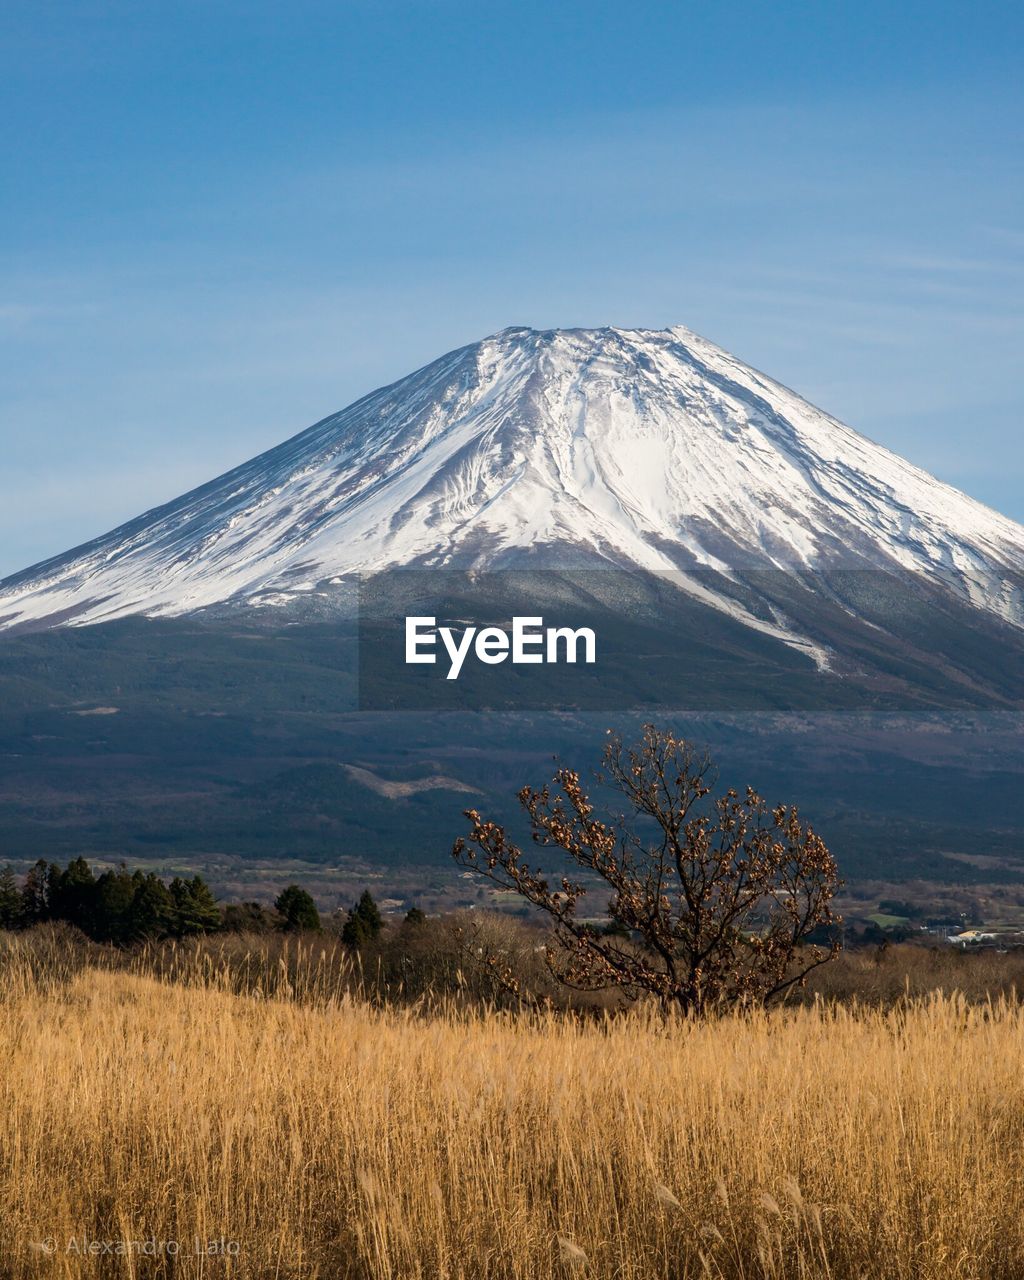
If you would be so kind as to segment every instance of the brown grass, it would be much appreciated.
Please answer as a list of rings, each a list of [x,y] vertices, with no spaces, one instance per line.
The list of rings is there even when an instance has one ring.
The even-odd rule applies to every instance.
[[[965,951],[948,944],[935,942],[930,945],[902,944],[882,948],[871,946],[843,951],[835,961],[816,971],[800,998],[812,1000],[816,997],[890,1007],[907,999],[918,999],[939,992],[963,994],[972,1002],[983,1002],[1002,996],[1011,1001],[1024,994],[1024,949],[1001,952],[994,950]]]
[[[315,948],[255,981],[195,958],[169,979],[138,958],[128,968],[57,939],[8,941],[0,962],[0,1056],[2,1076],[0,1276],[348,1277],[620,1277],[624,1280],[687,1277],[919,1280],[1024,1276],[1024,1011],[1005,998],[973,1004],[952,994],[923,997],[891,1009],[818,1005],[689,1025],[639,1013],[615,1019],[373,1007],[349,996],[330,998]],[[83,1240],[120,1244],[157,1240],[157,1257],[82,1253]],[[196,1257],[194,1240],[238,1241],[238,1256]],[[180,1242],[175,1262],[159,1244]]]

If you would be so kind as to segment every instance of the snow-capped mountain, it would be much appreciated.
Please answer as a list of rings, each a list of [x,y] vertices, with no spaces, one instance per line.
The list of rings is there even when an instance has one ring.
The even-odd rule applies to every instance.
[[[969,498],[817,409],[796,394],[683,327],[659,331],[614,329],[549,331],[512,328],[454,352],[354,404],[214,481],[83,546],[0,582],[0,627],[97,623],[131,614],[178,615],[215,605],[280,606],[334,590],[348,575],[400,566],[490,569],[519,567],[634,568],[674,575],[683,591],[823,658],[812,642],[775,610],[759,612],[711,585],[761,569],[816,571],[871,568],[923,575],[940,591],[1016,627],[1024,626],[1024,528]]]

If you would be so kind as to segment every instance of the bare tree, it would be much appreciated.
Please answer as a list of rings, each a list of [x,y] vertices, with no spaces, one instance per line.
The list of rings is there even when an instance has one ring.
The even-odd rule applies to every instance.
[[[839,924],[830,904],[839,883],[835,861],[821,838],[799,819],[796,807],[769,807],[753,789],[708,799],[716,775],[709,757],[684,740],[648,724],[637,746],[626,748],[616,735],[607,746],[597,780],[614,788],[627,801],[628,813],[609,823],[599,819],[574,770],[560,768],[553,778],[560,794],[524,787],[517,796],[529,817],[535,844],[561,851],[569,861],[611,890],[606,928],[579,916],[586,885],[565,875],[554,889],[545,874],[529,864],[501,827],[469,809],[470,834],[456,841],[452,854],[458,863],[521,895],[551,918],[555,942],[545,956],[558,981],[578,990],[617,989],[632,999],[647,992],[687,1013],[701,1014],[716,1006],[775,1000],[839,951],[837,937],[823,947],[808,944],[814,931]]]

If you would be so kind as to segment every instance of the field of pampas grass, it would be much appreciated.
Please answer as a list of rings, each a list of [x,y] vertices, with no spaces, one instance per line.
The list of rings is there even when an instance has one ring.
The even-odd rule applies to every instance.
[[[671,1277],[1020,1280],[1024,1267],[1024,1012],[1010,1001],[970,1004],[954,995],[923,997],[891,1010],[817,1005],[688,1025],[641,1012],[615,1018],[374,1007],[350,996],[308,999],[289,982],[243,986],[202,967],[170,977],[85,956],[64,963],[58,946],[43,960],[11,943],[0,964],[0,1055],[2,1059],[0,1276],[141,1277],[499,1278],[602,1277],[642,1280]]]

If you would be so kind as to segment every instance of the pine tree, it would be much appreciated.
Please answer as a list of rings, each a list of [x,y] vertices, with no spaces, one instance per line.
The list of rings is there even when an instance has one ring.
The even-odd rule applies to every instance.
[[[153,873],[144,874],[138,870],[132,877],[135,888],[128,916],[128,935],[129,939],[159,938],[167,936],[173,921],[174,905],[170,892],[162,880]]]
[[[116,871],[107,871],[100,876],[96,884],[94,927],[93,937],[98,941],[122,945],[132,941],[132,908],[137,887],[135,879],[123,865]]]
[[[175,877],[170,886],[170,893],[173,905],[171,929],[174,935],[179,937],[210,932],[218,928],[222,922],[220,912],[212,893],[202,877],[198,875],[189,880]]]
[[[284,929],[291,931],[320,931],[321,925],[319,914],[314,901],[308,892],[293,884],[282,891],[275,902],[275,908],[282,917]]]
[[[350,912],[341,934],[342,940],[348,945],[358,947],[376,939],[383,929],[383,920],[376,903],[369,891],[365,890],[355,908]]]
[[[39,859],[27,873],[23,884],[21,918],[23,924],[26,928],[50,919],[49,902],[50,866],[44,859]]]
[[[91,936],[95,926],[96,882],[91,867],[83,857],[72,860],[64,871],[54,864],[47,871],[50,918],[68,921]]]
[[[22,894],[12,867],[8,864],[0,873],[0,928],[7,930],[15,929],[20,925],[22,914]]]

